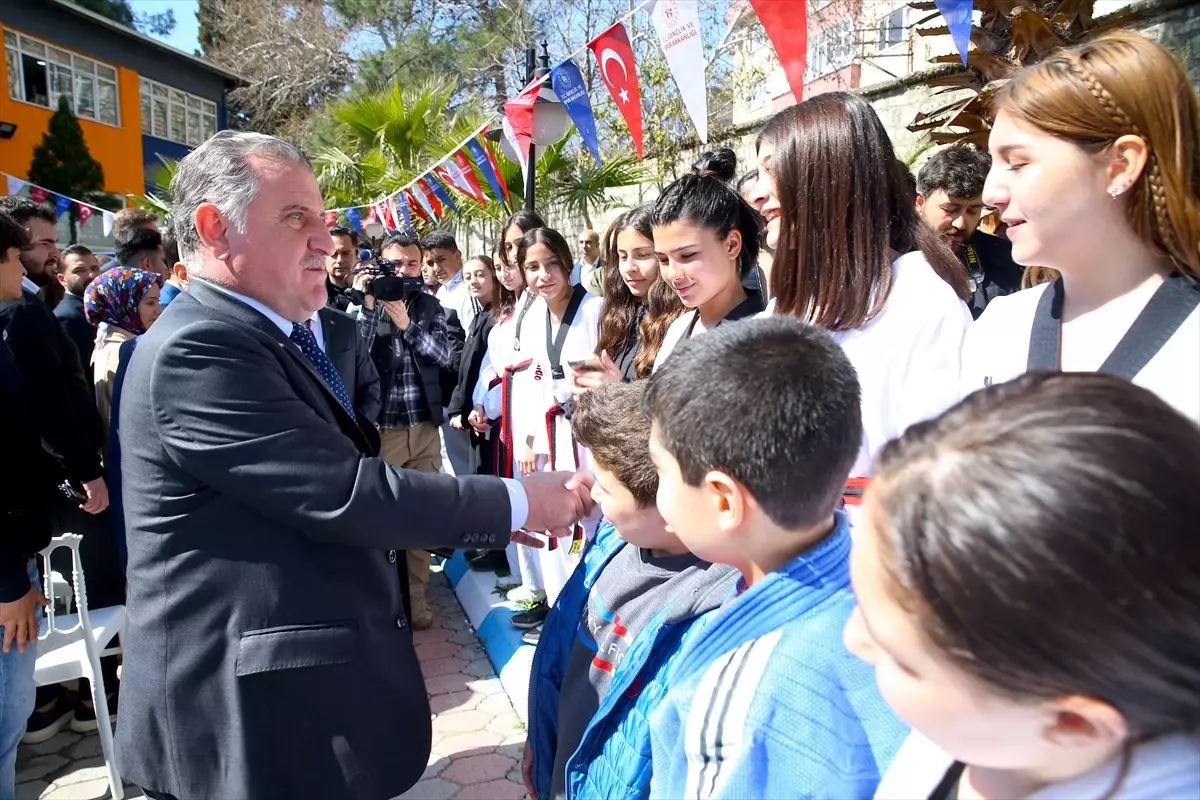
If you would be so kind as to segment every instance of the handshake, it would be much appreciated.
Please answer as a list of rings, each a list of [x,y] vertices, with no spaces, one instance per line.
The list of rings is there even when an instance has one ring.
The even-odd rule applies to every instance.
[[[594,479],[590,474],[563,472],[542,472],[525,476],[520,482],[525,492],[528,503],[528,513],[522,531],[514,532],[511,538],[513,542],[536,548],[544,547],[542,540],[524,531],[544,532],[548,536],[569,536],[575,523],[589,515],[596,506],[590,494]]]

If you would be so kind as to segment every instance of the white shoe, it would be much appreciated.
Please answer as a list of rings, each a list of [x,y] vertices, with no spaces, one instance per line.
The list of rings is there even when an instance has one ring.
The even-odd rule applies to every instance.
[[[506,595],[506,599],[510,602],[521,604],[530,604],[543,601],[546,597],[545,591],[540,589],[532,589],[523,585],[510,590]]]

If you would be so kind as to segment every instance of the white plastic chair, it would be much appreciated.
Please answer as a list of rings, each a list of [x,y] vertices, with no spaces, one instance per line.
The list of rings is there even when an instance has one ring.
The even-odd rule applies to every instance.
[[[79,552],[80,535],[69,533],[55,537],[41,553],[44,594],[50,602],[46,609],[46,627],[39,637],[34,679],[37,686],[51,685],[73,680],[86,679],[90,682],[100,741],[112,798],[116,800],[123,798],[123,788],[114,757],[113,733],[100,664],[100,656],[120,653],[120,647],[114,644],[115,637],[124,630],[126,615],[124,605],[88,610],[84,575]],[[54,580],[50,564],[50,554],[61,546],[71,549],[76,614],[57,614],[55,591],[62,591],[62,584]]]

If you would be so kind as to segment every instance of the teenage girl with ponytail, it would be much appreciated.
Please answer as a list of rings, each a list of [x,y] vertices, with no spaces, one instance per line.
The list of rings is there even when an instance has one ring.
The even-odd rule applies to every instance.
[[[994,159],[982,198],[997,208],[1018,263],[1053,268],[1060,279],[995,301],[973,326],[963,347],[964,393],[988,384],[1005,381],[1028,370],[1099,371],[1117,375],[1149,388],[1194,422],[1200,422],[1200,159],[1200,104],[1183,68],[1173,54],[1141,35],[1124,31],[1058,52],[1019,74],[1000,92],[997,118],[988,144]]]
[[[664,281],[679,297],[686,311],[669,326],[654,362],[655,367],[664,362],[679,342],[724,323],[752,316],[763,311],[762,293],[748,290],[742,284],[757,267],[759,224],[756,212],[728,183],[734,179],[736,161],[732,150],[724,149],[714,153],[704,153],[694,167],[695,172],[677,180],[666,188],[655,204],[652,220],[654,245],[660,261],[660,272]]]
[[[864,439],[844,497],[853,521],[877,451],[912,424],[940,413],[959,399],[961,346],[972,317],[962,299],[968,295],[966,274],[954,254],[919,218],[908,173],[897,160],[885,129],[869,103],[848,92],[829,92],[783,110],[767,123],[757,139],[758,181],[751,198],[767,221],[767,243],[774,251],[770,307],[774,313],[792,316],[830,331],[853,363],[861,383]]]

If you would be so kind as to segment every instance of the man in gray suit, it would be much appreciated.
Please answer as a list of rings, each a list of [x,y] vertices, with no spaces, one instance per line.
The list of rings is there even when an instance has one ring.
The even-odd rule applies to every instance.
[[[190,284],[139,342],[127,370],[119,414],[128,540],[128,622],[117,742],[119,767],[150,796],[185,800],[269,798],[390,798],[419,780],[430,754],[430,714],[395,565],[398,550],[441,547],[504,548],[510,539],[539,546],[536,536],[512,531],[563,531],[590,508],[585,478],[548,472],[517,482],[485,477],[456,478],[396,470],[378,458],[378,437],[309,327],[326,300],[324,261],[334,246],[322,218],[322,197],[304,154],[282,140],[259,134],[222,131],[184,157],[173,180],[174,224]]]

